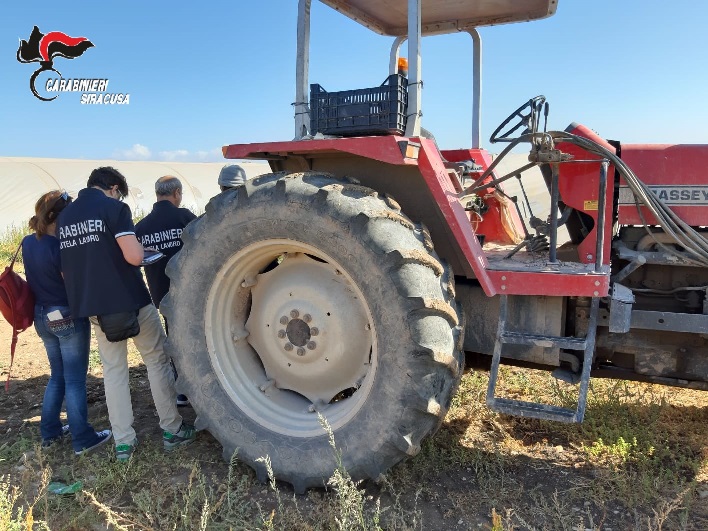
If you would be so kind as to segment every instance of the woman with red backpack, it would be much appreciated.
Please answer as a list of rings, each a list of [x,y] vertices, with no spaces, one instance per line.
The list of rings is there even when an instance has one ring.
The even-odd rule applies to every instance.
[[[86,382],[89,355],[90,325],[88,318],[72,319],[69,307],[61,269],[60,244],[55,234],[57,216],[72,200],[66,192],[52,191],[41,196],[35,205],[35,215],[30,219],[29,226],[35,232],[22,240],[22,253],[27,281],[35,297],[34,326],[46,349],[51,371],[42,406],[41,423],[42,446],[47,447],[59,440],[68,430],[71,434],[73,448],[76,455],[81,455],[98,447],[112,438],[111,430],[95,431],[88,421]],[[69,426],[62,426],[60,415],[63,401],[65,402]]]

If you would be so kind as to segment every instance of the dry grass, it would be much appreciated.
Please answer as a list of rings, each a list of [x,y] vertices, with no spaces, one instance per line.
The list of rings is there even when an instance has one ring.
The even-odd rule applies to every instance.
[[[467,374],[439,435],[425,443],[422,453],[391,471],[381,485],[355,484],[341,466],[334,474],[327,489],[298,496],[272,478],[267,487],[257,482],[251,470],[240,463],[236,454],[228,465],[222,461],[214,443],[195,451],[166,455],[156,443],[148,441],[128,466],[117,463],[109,452],[74,460],[66,446],[41,451],[36,425],[11,433],[0,446],[0,529],[40,529],[43,524],[52,529],[84,529],[103,524],[115,529],[398,529],[475,528],[500,530],[523,529],[708,529],[708,515],[699,502],[708,489],[706,399],[697,392],[610,381],[594,381],[585,425],[567,425],[495,415],[484,406],[485,374]],[[567,400],[565,393],[548,375],[504,368],[501,393],[527,398],[534,396],[558,403]],[[48,479],[84,482],[84,491],[71,498],[56,497],[45,491]],[[138,365],[133,353],[131,365]]]
[[[421,455],[393,472],[404,482],[423,476],[442,476],[455,470],[464,470],[473,488],[452,494],[449,498],[449,512],[461,514],[472,504],[484,506],[494,529],[708,529],[708,515],[701,500],[708,495],[708,400],[703,392],[610,380],[593,380],[585,422],[579,426],[497,415],[487,409],[484,403],[487,374],[466,375],[443,428],[437,437],[426,444]],[[527,400],[531,399],[568,406],[574,388],[558,382],[546,373],[504,367],[499,394]],[[429,483],[424,488],[429,496],[436,497],[436,483]]]

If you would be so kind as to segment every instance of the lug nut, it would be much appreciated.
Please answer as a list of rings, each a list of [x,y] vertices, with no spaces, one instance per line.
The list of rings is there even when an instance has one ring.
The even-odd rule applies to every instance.
[[[281,337],[281,339],[286,337],[286,334],[285,330],[279,330],[277,334],[280,339]]]
[[[293,345],[289,342],[284,345],[284,349],[287,351],[289,351],[293,350]]]
[[[241,284],[242,287],[245,288],[251,287],[256,285],[257,284],[257,280],[255,276],[251,275],[245,278]]]
[[[259,387],[259,388],[262,392],[266,392],[269,388],[275,385],[275,380],[273,379],[268,379],[264,384]]]
[[[316,343],[313,341],[309,341],[307,344],[307,348],[310,350],[314,350],[316,347]]]
[[[295,309],[290,312],[290,316],[294,319],[299,317],[299,311]]]
[[[237,331],[232,334],[232,339],[235,343],[243,339],[245,339],[249,336],[249,332],[247,330],[243,329]]]
[[[288,323],[289,320],[287,316],[282,316],[279,322],[284,325]]]
[[[312,336],[317,336],[319,333],[319,331],[317,327],[312,327],[310,330],[311,337]]]
[[[299,356],[304,356],[306,351],[305,350],[304,348],[300,347],[297,350],[298,357]]]
[[[307,323],[311,322],[312,319],[310,314],[305,314],[303,317],[303,321]]]

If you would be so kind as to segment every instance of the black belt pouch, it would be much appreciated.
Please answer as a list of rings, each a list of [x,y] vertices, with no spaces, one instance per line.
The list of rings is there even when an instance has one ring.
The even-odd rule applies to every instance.
[[[138,335],[140,331],[140,326],[138,320],[138,310],[97,316],[100,327],[110,342],[119,342]]]

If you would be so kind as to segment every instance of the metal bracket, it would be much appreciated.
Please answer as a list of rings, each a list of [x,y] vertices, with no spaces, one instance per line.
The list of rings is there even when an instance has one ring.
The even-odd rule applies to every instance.
[[[628,333],[631,327],[632,311],[632,307],[635,300],[633,293],[630,289],[615,282],[612,287],[612,291],[610,305],[609,331],[613,333]]]
[[[538,151],[531,151],[528,157],[529,162],[539,163],[557,163],[569,161],[573,159],[573,155],[561,151],[557,149],[543,149]]]

